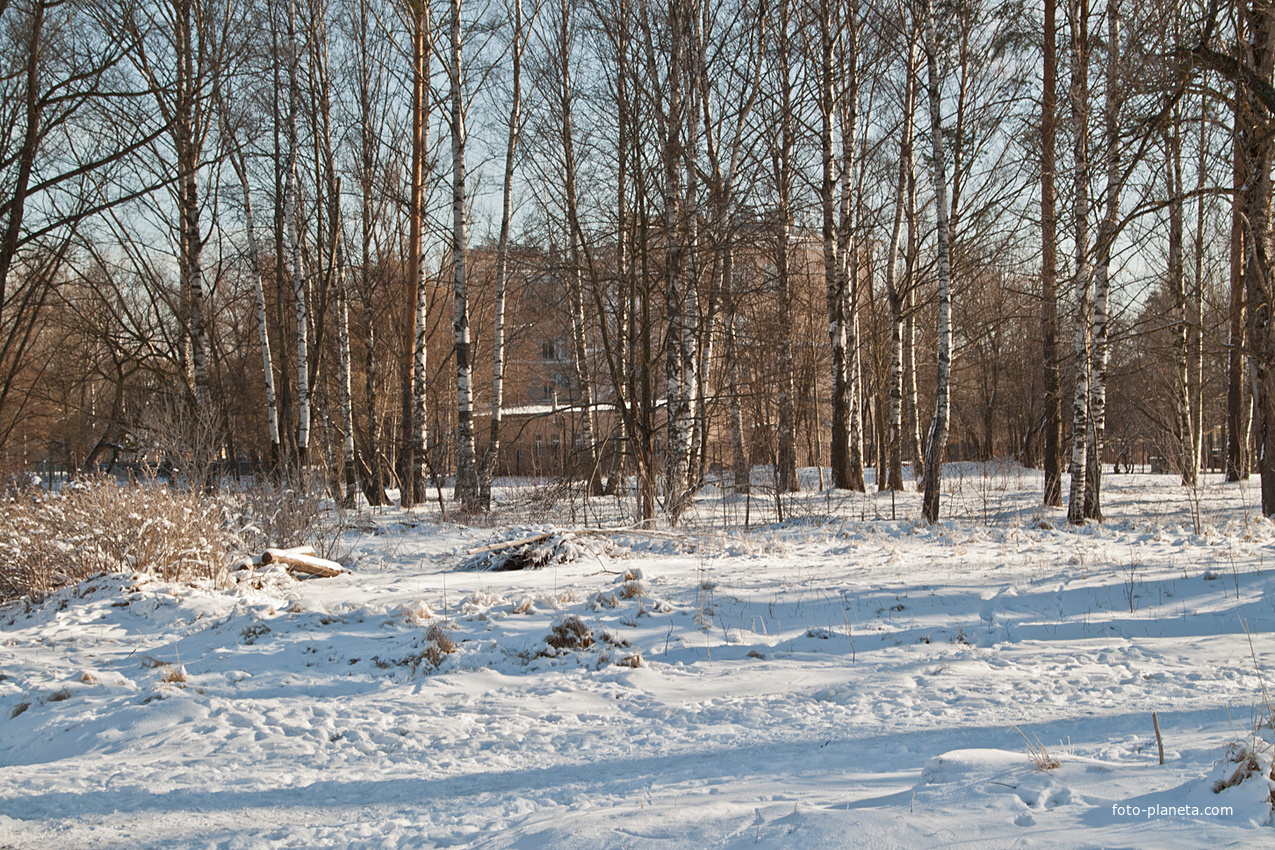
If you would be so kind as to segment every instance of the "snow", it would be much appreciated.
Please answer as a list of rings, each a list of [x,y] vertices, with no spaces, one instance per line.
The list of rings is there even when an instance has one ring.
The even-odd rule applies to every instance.
[[[559,527],[540,520],[547,508],[505,484],[506,527],[468,527],[395,511],[363,512],[342,541],[351,574],[297,582],[279,567],[237,571],[230,587],[165,583],[144,575],[104,575],[36,604],[0,608],[0,846],[31,847],[493,847],[497,848],[904,847],[1220,847],[1271,844],[1270,782],[1259,775],[1214,793],[1237,769],[1240,748],[1256,749],[1270,772],[1262,688],[1274,669],[1275,575],[1268,564],[1275,526],[1258,515],[1256,481],[1183,490],[1170,476],[1107,476],[1106,524],[1069,529],[1063,511],[1038,509],[1039,477],[1003,464],[952,467],[940,525],[918,524],[919,494],[819,494],[817,470],[802,470],[803,493],[786,504],[788,523],[775,524],[761,492],[747,506],[708,489],[682,531],[575,536],[537,571],[480,572],[469,549],[585,523],[557,504]],[[545,639],[578,617],[589,646],[554,650]],[[1036,770],[1028,743],[1061,762],[1054,770]],[[614,519],[615,501],[597,500],[587,521]],[[1151,712],[1163,730],[1166,765],[1159,764]]]

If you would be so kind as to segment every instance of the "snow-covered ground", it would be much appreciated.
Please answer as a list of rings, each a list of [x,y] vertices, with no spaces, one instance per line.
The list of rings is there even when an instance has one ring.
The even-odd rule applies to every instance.
[[[953,468],[940,526],[918,524],[918,494],[819,494],[815,470],[803,471],[807,492],[785,504],[786,523],[774,523],[773,496],[732,503],[707,490],[683,531],[580,536],[559,547],[569,559],[527,572],[473,572],[469,549],[542,531],[608,522],[616,503],[577,504],[505,490],[504,527],[465,527],[438,521],[436,504],[411,517],[395,511],[360,514],[342,542],[354,572],[337,578],[294,581],[276,567],[236,573],[229,589],[168,584],[133,575],[109,575],[60,592],[41,605],[0,608],[0,846],[29,847],[994,847],[1240,847],[1273,845],[1268,781],[1260,775],[1215,794],[1239,768],[1227,755],[1264,742],[1263,676],[1275,689],[1275,526],[1258,515],[1256,482],[1184,490],[1169,476],[1106,476],[1108,523],[1076,530],[1037,506],[1040,477],[1014,466]],[[1166,764],[1160,766],[1151,712],[1158,713]],[[1038,771],[1029,746],[1060,764]]]

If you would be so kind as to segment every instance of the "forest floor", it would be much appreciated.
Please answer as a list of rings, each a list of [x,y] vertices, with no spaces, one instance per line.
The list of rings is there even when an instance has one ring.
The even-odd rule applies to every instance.
[[[223,586],[164,583],[144,575],[106,575],[33,603],[0,608],[0,847],[479,847],[508,848],[1239,847],[1271,844],[1271,726],[1263,690],[1275,684],[1275,525],[1260,517],[1257,481],[1182,489],[1171,476],[1107,475],[1105,524],[1069,528],[1062,511],[1039,509],[1039,475],[1008,464],[951,466],[940,525],[918,523],[919,495],[819,493],[816,470],[803,470],[804,493],[788,498],[781,524],[763,493],[747,504],[705,490],[682,530],[552,537],[530,553],[547,560],[541,569],[491,573],[470,550],[511,539],[616,522],[615,500],[571,501],[527,484],[498,491],[505,504],[484,526],[442,521],[435,504],[412,514],[387,509],[347,515],[337,554],[353,571],[340,577],[297,581],[278,567],[237,570]],[[1164,737],[1161,766],[1152,712]]]

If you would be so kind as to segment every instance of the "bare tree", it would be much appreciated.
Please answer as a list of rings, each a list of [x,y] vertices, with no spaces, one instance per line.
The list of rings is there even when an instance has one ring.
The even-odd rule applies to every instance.
[[[112,179],[127,158],[169,131],[167,123],[143,120],[134,107],[141,94],[119,71],[133,42],[107,10],[44,0],[0,3],[0,122],[8,130],[0,136],[0,450],[6,446],[16,426],[27,421],[33,396],[47,369],[35,360],[47,308],[56,301],[56,285],[69,248],[85,221],[151,190],[164,181],[148,177],[134,181]]]
[[[1095,249],[1093,306],[1090,363],[1089,428],[1085,482],[1084,517],[1102,521],[1101,502],[1102,461],[1105,442],[1107,372],[1109,360],[1109,303],[1111,258],[1120,212],[1120,192],[1122,181],[1120,139],[1120,114],[1123,97],[1121,71],[1121,20],[1118,0],[1108,0],[1104,116],[1104,156],[1106,177],[1106,194],[1104,214],[1099,226]]]
[[[1046,507],[1061,507],[1062,446],[1063,426],[1062,395],[1058,347],[1057,271],[1057,220],[1055,200],[1056,162],[1056,89],[1057,55],[1056,0],[1044,0],[1043,77],[1041,132],[1041,229],[1042,248],[1041,291],[1042,354],[1044,374],[1045,411],[1044,424],[1044,480],[1043,503]]]
[[[890,310],[891,352],[888,381],[889,410],[886,421],[887,473],[879,478],[880,489],[904,490],[902,468],[904,452],[905,340],[907,325],[905,314],[912,283],[906,274],[898,275],[901,235],[907,203],[909,179],[914,167],[914,115],[917,104],[917,82],[915,26],[908,25],[909,34],[902,104],[899,162],[892,227],[885,260],[885,288]]]
[[[402,365],[403,401],[402,423],[405,434],[400,455],[400,504],[409,509],[424,499],[427,458],[427,348],[426,344],[428,312],[427,255],[424,249],[427,163],[429,146],[429,105],[431,97],[430,66],[434,37],[428,0],[410,0],[407,4],[412,51],[411,145],[410,175],[409,244],[408,249],[411,313],[410,332],[406,340]]]
[[[496,252],[495,295],[495,310],[493,319],[492,386],[488,443],[479,468],[480,488],[479,501],[483,507],[490,507],[492,477],[500,453],[506,353],[505,330],[509,260],[509,242],[512,217],[512,199],[516,157],[523,121],[522,66],[525,44],[522,0],[514,0],[514,27],[510,49],[512,88],[502,186],[501,219]]]
[[[479,494],[472,415],[473,395],[467,271],[466,190],[466,170],[465,157],[466,135],[461,53],[462,39],[461,0],[450,0],[450,64],[448,70],[450,85],[450,119],[452,158],[452,232],[451,253],[454,288],[454,321],[458,416],[457,423],[458,458],[457,465],[456,498],[466,510],[477,510]]]
[[[1073,321],[1073,357],[1076,371],[1072,415],[1071,480],[1067,519],[1074,524],[1083,524],[1089,414],[1089,314],[1090,310],[1089,261],[1089,111],[1088,68],[1089,56],[1088,25],[1089,9],[1088,0],[1070,0],[1069,21],[1072,43],[1072,66],[1069,92],[1074,148],[1074,251],[1075,311]]]
[[[253,290],[257,316],[258,338],[261,352],[266,404],[267,435],[269,442],[270,464],[276,471],[281,461],[280,438],[274,376],[274,367],[269,336],[265,295],[262,279],[260,249],[258,243],[246,159],[233,125],[233,119],[225,114],[226,106],[224,102],[218,105],[223,112],[222,126],[230,145],[229,158],[241,186],[243,197],[244,235],[247,244],[249,271],[253,284]]]
[[[950,236],[948,230],[947,189],[938,67],[938,51],[933,0],[926,0],[926,46],[928,73],[928,90],[932,143],[937,234],[939,290],[938,344],[935,413],[931,425],[926,458],[923,494],[923,517],[931,524],[938,522],[942,467],[948,434],[950,410],[951,330],[951,279]]]

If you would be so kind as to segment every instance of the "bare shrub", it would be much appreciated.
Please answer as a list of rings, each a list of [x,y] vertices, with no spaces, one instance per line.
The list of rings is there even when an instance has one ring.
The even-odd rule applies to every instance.
[[[172,490],[162,485],[124,487],[110,480],[80,480],[56,492],[23,495],[0,503],[0,562],[6,567],[0,574],[0,601],[25,596],[40,598],[62,586],[72,585],[99,573],[129,571],[149,572],[165,580],[224,579],[229,553],[238,548],[238,539],[232,528],[233,504],[222,496]]]
[[[185,402],[170,397],[153,400],[135,426],[136,438],[164,460],[155,471],[170,479],[170,483],[182,482],[194,490],[201,491],[211,489],[219,475],[219,460],[223,445],[220,420],[210,407],[195,411],[187,409]]]
[[[1225,789],[1237,786],[1253,776],[1260,774],[1262,769],[1256,748],[1234,741],[1228,748],[1226,755],[1226,763],[1235,765],[1234,769],[1213,784],[1212,789],[1214,793],[1219,793]]]
[[[320,557],[332,559],[339,535],[340,522],[325,509],[322,497],[305,487],[289,487],[261,481],[241,493],[244,525],[241,530],[244,546],[250,551],[259,552],[268,547],[287,548],[306,545],[312,546]]]

